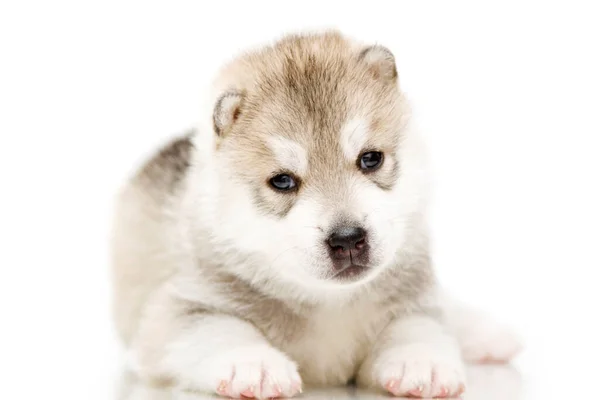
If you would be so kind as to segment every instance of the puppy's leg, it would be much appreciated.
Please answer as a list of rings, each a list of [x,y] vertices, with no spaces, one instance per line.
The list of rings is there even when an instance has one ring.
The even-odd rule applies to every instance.
[[[457,339],[460,345],[464,359],[468,362],[479,363],[491,362],[496,363],[508,362],[519,353],[522,347],[520,341],[513,332],[498,323],[477,310],[461,303],[447,294],[443,294],[442,300],[445,323]]]
[[[427,397],[440,397],[457,396],[464,391],[465,380],[464,369],[458,345],[453,337],[444,331],[443,326],[431,317],[415,315],[397,319],[388,326],[378,339],[371,353],[367,358],[359,371],[358,380],[360,385],[383,388],[396,396]]]
[[[301,381],[295,363],[280,351],[270,345],[260,332],[252,325],[234,317],[181,308],[166,310],[162,304],[151,308],[142,322],[136,339],[131,347],[134,371],[143,379],[155,382],[166,382],[177,386],[181,389],[211,393],[234,398],[247,397],[254,398],[291,397],[301,390]]]

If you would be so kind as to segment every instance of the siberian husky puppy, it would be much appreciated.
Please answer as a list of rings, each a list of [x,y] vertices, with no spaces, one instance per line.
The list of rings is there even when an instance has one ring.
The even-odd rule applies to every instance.
[[[343,385],[349,382],[400,396],[443,397],[460,395],[465,388],[463,361],[485,360],[506,361],[519,349],[516,339],[443,296],[438,288],[430,255],[427,224],[427,174],[425,154],[411,122],[409,105],[399,88],[394,56],[385,46],[360,44],[336,32],[287,36],[270,46],[246,53],[224,67],[215,81],[200,127],[164,146],[124,187],[117,202],[113,241],[113,261],[116,326],[131,355],[131,368],[142,380],[231,397],[265,398],[294,396],[306,385]]]

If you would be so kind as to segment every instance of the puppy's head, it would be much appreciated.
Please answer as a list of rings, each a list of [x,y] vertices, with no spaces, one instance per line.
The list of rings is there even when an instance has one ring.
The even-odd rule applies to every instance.
[[[238,273],[249,279],[294,285],[312,291],[352,287],[368,281],[391,264],[407,233],[407,222],[418,209],[418,188],[414,184],[417,172],[406,127],[407,108],[397,86],[396,66],[392,52],[381,46],[360,46],[335,33],[288,37],[273,46],[244,56],[225,69],[220,80],[220,91],[212,106],[213,152],[204,163],[213,173],[213,189],[208,194],[214,214],[210,219],[215,244],[247,256],[255,261],[239,267]]]

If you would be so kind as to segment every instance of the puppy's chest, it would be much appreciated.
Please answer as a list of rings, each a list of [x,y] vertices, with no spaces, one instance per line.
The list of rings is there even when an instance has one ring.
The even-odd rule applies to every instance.
[[[348,308],[326,308],[315,311],[307,320],[301,332],[297,332],[289,342],[284,340],[279,347],[298,363],[301,374],[306,384],[318,384],[335,385],[344,384],[354,377],[360,365],[370,350],[376,338],[389,322],[390,317],[388,312],[367,306]]]

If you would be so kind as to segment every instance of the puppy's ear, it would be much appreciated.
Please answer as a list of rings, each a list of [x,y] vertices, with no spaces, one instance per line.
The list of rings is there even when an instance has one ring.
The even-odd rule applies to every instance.
[[[244,98],[243,93],[236,91],[228,91],[220,96],[215,105],[213,112],[213,121],[215,133],[219,136],[223,136],[233,125],[238,118],[241,112],[241,109]]]
[[[379,45],[375,45],[366,48],[361,51],[359,58],[364,62],[368,64],[375,77],[378,79],[386,79],[392,81],[396,81],[397,77],[395,58],[392,52],[385,47]]]

